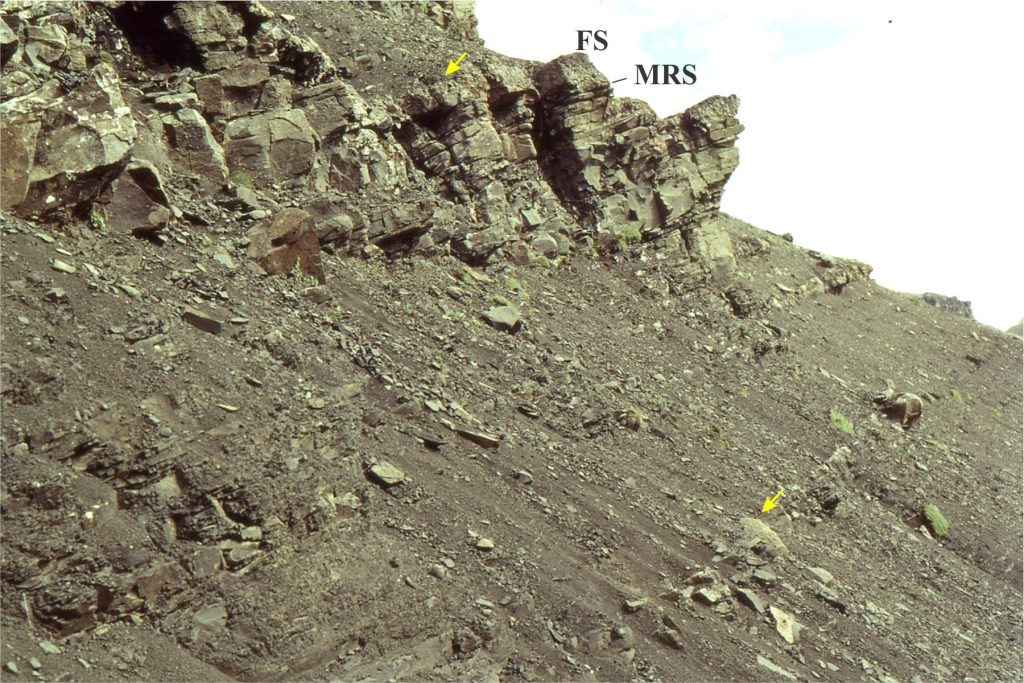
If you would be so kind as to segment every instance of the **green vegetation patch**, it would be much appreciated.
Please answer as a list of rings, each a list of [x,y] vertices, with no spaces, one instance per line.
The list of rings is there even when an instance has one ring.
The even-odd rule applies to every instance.
[[[924,507],[922,514],[931,532],[935,537],[940,538],[944,537],[948,532],[949,528],[949,524],[936,505],[929,504]]]
[[[237,186],[252,187],[253,183],[253,177],[248,173],[241,170],[235,170],[229,174],[228,179],[231,183]]]
[[[840,412],[837,409],[833,408],[830,413],[830,419],[834,426],[840,430],[850,435],[854,434],[853,424]]]
[[[525,303],[529,301],[529,295],[526,291],[521,282],[515,278],[511,277],[507,277],[505,283],[508,291],[517,295],[520,301]]]
[[[642,238],[642,235],[638,227],[633,226],[625,227],[615,235],[615,239],[617,240],[622,244],[631,244],[640,242]]]
[[[93,204],[90,209],[88,218],[90,226],[94,229],[101,231],[107,229],[107,213],[105,209]]]

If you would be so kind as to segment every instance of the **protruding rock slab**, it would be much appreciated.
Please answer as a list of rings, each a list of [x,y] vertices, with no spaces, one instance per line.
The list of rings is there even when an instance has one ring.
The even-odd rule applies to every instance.
[[[167,114],[162,117],[162,122],[169,141],[169,156],[174,163],[176,173],[197,177],[201,185],[209,189],[219,188],[228,175],[223,147],[216,141],[207,122],[197,110],[185,107],[173,114]]]
[[[137,129],[120,89],[116,73],[110,65],[101,63],[90,72],[79,87],[66,94],[56,80],[50,80],[32,94],[7,100],[0,107],[0,155],[3,159],[0,200],[3,209],[15,209],[23,215],[46,213],[62,207],[72,207],[92,201],[109,182],[121,172],[127,162],[137,134]]]
[[[370,479],[384,488],[390,488],[406,481],[406,475],[401,470],[387,462],[379,462],[370,466],[367,473]]]
[[[172,215],[159,173],[153,165],[146,162],[133,161],[123,173],[112,183],[110,204],[106,207],[107,214],[105,220],[108,227],[115,230],[129,231],[137,235],[151,235],[163,229],[170,222]]]

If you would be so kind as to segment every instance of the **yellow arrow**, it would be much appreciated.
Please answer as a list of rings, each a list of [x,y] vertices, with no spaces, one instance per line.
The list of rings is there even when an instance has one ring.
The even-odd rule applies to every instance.
[[[456,71],[460,69],[460,64],[467,55],[468,53],[464,52],[458,59],[453,61],[449,59],[449,63],[445,73],[446,76],[450,75]]]
[[[776,507],[778,498],[783,494],[783,489],[780,488],[779,492],[775,496],[770,498],[766,496],[764,504],[762,508],[762,513],[769,511]]]

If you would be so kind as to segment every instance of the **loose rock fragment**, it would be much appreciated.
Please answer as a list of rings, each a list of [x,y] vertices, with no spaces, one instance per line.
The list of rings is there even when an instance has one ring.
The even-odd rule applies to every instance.
[[[625,600],[625,607],[628,612],[635,612],[645,606],[648,602],[647,598],[632,598]]]
[[[486,322],[496,329],[513,334],[517,333],[521,326],[520,314],[515,307],[507,306],[497,306],[486,310],[483,315]]]
[[[773,605],[768,608],[774,620],[778,632],[786,642],[791,644],[795,643],[798,637],[800,625],[796,621],[794,616]]]
[[[193,617],[193,622],[198,628],[208,630],[217,630],[226,626],[228,613],[225,607],[222,603],[217,603],[212,605],[202,608],[195,613]]]
[[[823,585],[829,584],[833,579],[833,575],[828,570],[817,567],[811,567],[807,570],[814,575]]]
[[[747,589],[737,588],[736,593],[741,603],[742,602],[759,614],[763,614],[766,608],[764,602],[756,592]]]
[[[742,518],[740,522],[742,531],[740,546],[747,548],[753,548],[760,547],[771,556],[779,556],[788,554],[788,549],[777,534],[766,524],[759,520],[751,518]]]
[[[772,672],[782,676],[788,680],[797,681],[797,676],[793,673],[777,665],[770,660],[758,654],[756,663]]]
[[[182,319],[194,327],[202,331],[215,335],[219,334],[223,328],[222,323],[211,316],[195,308],[190,307],[185,309],[182,314]]]
[[[401,470],[387,462],[380,462],[371,466],[368,471],[369,478],[386,489],[404,482],[406,480],[406,476]]]
[[[259,552],[260,546],[259,542],[246,541],[235,544],[228,552],[227,559],[230,566],[235,567],[241,566],[251,559]]]
[[[325,284],[326,278],[321,260],[319,240],[312,215],[300,209],[288,208],[281,211],[270,220],[251,230],[248,235],[250,242],[247,253],[269,274],[276,275],[288,274],[297,264],[302,273],[315,278],[319,284]]]
[[[909,429],[921,416],[923,403],[920,397],[911,393],[896,393],[890,390],[875,397],[874,401],[888,418],[899,422],[905,429]]]
[[[501,442],[501,437],[499,436],[472,430],[457,428],[455,431],[461,436],[486,448],[498,448]]]

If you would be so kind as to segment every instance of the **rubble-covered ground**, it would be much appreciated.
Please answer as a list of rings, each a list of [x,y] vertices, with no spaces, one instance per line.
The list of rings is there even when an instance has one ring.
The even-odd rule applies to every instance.
[[[8,2],[0,10],[2,185],[2,571],[0,673],[5,680],[739,680],[990,681],[1022,678],[1022,347],[1020,339],[871,282],[869,265],[811,252],[718,211],[720,195],[737,163],[738,98],[721,96],[661,121],[641,102],[611,98],[608,82],[579,55],[537,65],[489,53],[476,35],[471,3],[44,3]],[[445,79],[446,60],[469,49],[474,58]]]

